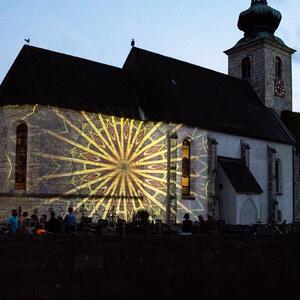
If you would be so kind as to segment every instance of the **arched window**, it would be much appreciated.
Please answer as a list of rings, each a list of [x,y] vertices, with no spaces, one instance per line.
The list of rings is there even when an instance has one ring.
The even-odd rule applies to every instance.
[[[244,57],[246,58],[243,58],[241,66],[242,76],[242,78],[249,78],[251,75],[251,62],[249,57]]]
[[[183,142],[182,149],[182,195],[185,196],[189,196],[190,194],[190,150],[191,144],[189,140],[187,139],[186,138]]]
[[[275,162],[275,183],[276,193],[278,194],[282,194],[282,164],[280,160],[281,159],[276,159]]]
[[[282,78],[282,62],[280,58],[278,57],[276,57],[275,60],[275,76],[278,78]]]
[[[20,190],[25,190],[26,188],[26,175],[27,153],[27,141],[28,129],[26,125],[25,124],[21,124],[17,126],[16,133],[16,150],[15,171],[15,189]]]

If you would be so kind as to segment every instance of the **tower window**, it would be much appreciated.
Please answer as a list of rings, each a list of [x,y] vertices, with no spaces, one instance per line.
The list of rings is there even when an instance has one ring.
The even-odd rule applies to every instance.
[[[190,150],[191,144],[189,140],[185,139],[183,142],[182,149],[182,195],[185,196],[189,196],[190,194]]]
[[[244,59],[243,57],[241,68],[242,74],[242,78],[249,78],[251,74],[251,62],[249,57],[245,57]]]
[[[282,62],[280,58],[278,57],[276,57],[275,60],[275,76],[278,78],[282,78]]]
[[[28,130],[27,125],[23,124],[21,124],[17,126],[16,133],[16,150],[15,171],[15,189],[20,190],[25,190],[26,188],[26,176],[27,154],[27,142]]]

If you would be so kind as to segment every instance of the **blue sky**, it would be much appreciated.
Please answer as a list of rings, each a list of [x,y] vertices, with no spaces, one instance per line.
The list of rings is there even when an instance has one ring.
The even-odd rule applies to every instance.
[[[250,0],[0,0],[0,80],[1,82],[24,43],[24,38],[30,37],[32,45],[89,59],[116,66],[121,67],[130,49],[131,37],[135,38],[137,46],[152,51],[157,52],[222,72],[227,74],[227,58],[223,51],[231,47],[242,37],[243,33],[239,31],[236,25],[239,13],[250,6]],[[299,51],[294,56],[293,65],[294,99],[294,111],[300,111],[300,7],[299,0],[268,0],[269,5],[281,11],[283,19],[277,33],[285,42],[289,46]]]

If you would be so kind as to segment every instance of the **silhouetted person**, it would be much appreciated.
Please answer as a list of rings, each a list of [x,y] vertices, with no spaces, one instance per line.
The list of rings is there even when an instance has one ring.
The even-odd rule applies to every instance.
[[[46,228],[47,222],[47,215],[43,214],[40,218],[39,225],[40,225],[44,228]]]
[[[38,213],[38,209],[34,209],[34,211],[32,215],[31,216],[31,226],[35,228],[36,228],[39,223]]]
[[[46,226],[47,231],[54,233],[58,233],[60,230],[60,224],[58,220],[55,215],[55,212],[52,211],[50,214],[50,218]]]
[[[206,226],[206,230],[208,233],[212,233],[216,226],[216,222],[214,218],[212,217],[214,216],[208,215],[207,216]]]
[[[196,229],[196,232],[199,233],[205,232],[206,223],[202,215],[200,215],[199,214],[198,219],[196,222],[195,220],[194,227],[197,227],[194,230]]]
[[[17,231],[19,227],[19,222],[18,213],[17,209],[13,209],[10,217],[9,217],[7,222],[9,231],[12,234],[16,234]]]
[[[31,219],[28,214],[29,213],[25,211],[22,213],[21,220],[21,229],[23,234],[28,235],[28,234],[32,235],[31,220]]]
[[[65,233],[69,234],[71,233],[75,233],[76,222],[76,218],[73,212],[73,208],[71,207],[68,208],[68,213],[65,217],[64,219],[65,227]]]
[[[189,218],[190,218],[188,213],[186,213],[183,218],[184,218],[183,222],[182,223],[182,232],[185,233],[192,233],[193,223]]]

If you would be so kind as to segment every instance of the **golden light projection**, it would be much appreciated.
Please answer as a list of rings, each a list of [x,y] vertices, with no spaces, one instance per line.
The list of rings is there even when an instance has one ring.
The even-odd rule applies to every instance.
[[[89,114],[83,111],[80,118],[69,117],[55,110],[55,114],[64,125],[64,130],[59,132],[48,129],[46,131],[49,139],[53,140],[58,148],[37,153],[34,155],[50,160],[57,165],[54,171],[41,177],[39,181],[69,180],[71,187],[60,196],[49,200],[49,205],[67,196],[72,200],[75,210],[80,208],[84,204],[87,214],[91,217],[96,214],[105,219],[113,209],[122,218],[127,220],[131,218],[134,212],[140,209],[146,209],[157,216],[161,216],[165,210],[166,184],[166,156],[167,152],[165,140],[167,136],[160,130],[162,123],[150,124],[140,121],[104,116],[100,114]],[[61,152],[54,155],[53,152]],[[62,151],[58,151],[59,147]]]
[[[208,196],[209,192],[208,189],[209,185],[208,170],[208,160],[207,137],[207,133],[204,131],[197,128],[191,130],[183,126],[178,129],[178,134],[182,136],[182,146],[184,142],[184,140],[188,138],[190,145],[190,153],[187,154],[190,158],[190,164],[189,168],[190,172],[190,176],[189,180],[190,186],[190,196],[188,197],[184,195],[184,191],[182,188],[182,182],[183,176],[182,171],[183,165],[177,164],[177,171],[178,176],[177,185],[177,217],[181,220],[186,212],[190,213],[191,217],[196,219],[201,213],[204,217],[207,210]],[[180,147],[178,156],[182,160],[187,156],[186,147]]]

